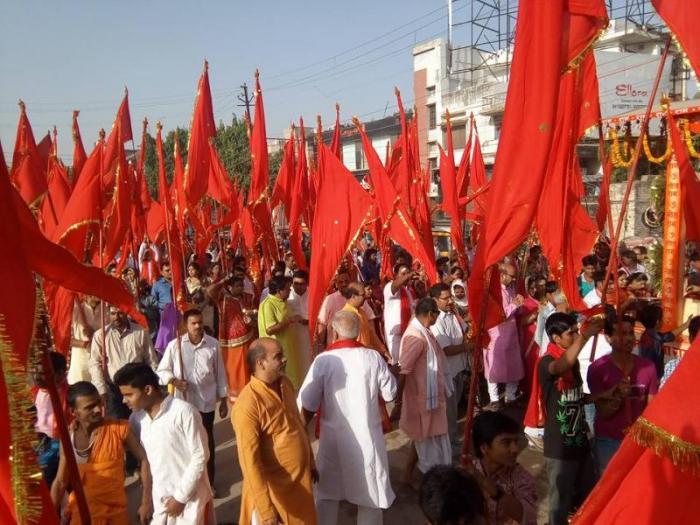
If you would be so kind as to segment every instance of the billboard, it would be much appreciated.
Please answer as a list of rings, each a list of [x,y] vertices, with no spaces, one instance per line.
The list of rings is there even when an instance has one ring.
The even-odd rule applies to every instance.
[[[660,55],[599,50],[595,50],[599,82],[601,111],[603,120],[634,111],[643,112],[647,105],[653,86],[660,60]],[[670,56],[665,64],[655,103],[657,105],[663,93],[668,93],[671,87],[671,80],[670,76],[672,59]]]

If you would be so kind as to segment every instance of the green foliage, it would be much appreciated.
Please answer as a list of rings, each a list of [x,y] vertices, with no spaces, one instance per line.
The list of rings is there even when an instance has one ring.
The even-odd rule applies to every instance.
[[[218,126],[214,144],[230,178],[234,181],[238,188],[248,188],[250,184],[251,166],[249,143],[245,123],[234,115],[230,123],[226,125],[222,120]],[[169,183],[172,181],[174,165],[174,148],[176,131],[181,155],[185,164],[187,159],[188,137],[188,129],[179,128],[169,132],[165,138],[163,146],[166,168],[166,176]],[[149,134],[147,138],[147,148],[145,162],[145,174],[151,196],[156,197],[158,193],[158,170],[157,156],[155,148],[155,138]],[[274,184],[282,160],[283,150],[270,154],[269,159],[270,183]]]

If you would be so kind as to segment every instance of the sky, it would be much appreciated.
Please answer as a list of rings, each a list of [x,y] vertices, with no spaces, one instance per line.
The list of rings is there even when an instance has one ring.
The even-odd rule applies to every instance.
[[[89,150],[101,127],[109,132],[124,89],[128,85],[134,139],[138,145],[142,119],[147,116],[152,134],[159,119],[166,130],[189,125],[198,78],[207,58],[216,120],[230,121],[232,113],[243,115],[236,99],[242,83],[254,84],[254,69],[259,68],[265,105],[268,137],[280,137],[291,122],[303,115],[306,126],[314,126],[317,114],[323,116],[325,128],[334,122],[336,100],[341,106],[341,120],[348,121],[355,115],[366,121],[395,112],[394,85],[401,89],[406,107],[412,104],[412,47],[416,43],[447,35],[447,0],[318,1],[314,0],[251,2],[227,1],[22,1],[0,0],[0,139],[8,162],[11,158],[15,140],[19,99],[24,100],[37,142],[56,124],[59,138],[59,156],[69,165],[72,160],[71,118],[73,109],[80,109],[79,121],[85,147]]]

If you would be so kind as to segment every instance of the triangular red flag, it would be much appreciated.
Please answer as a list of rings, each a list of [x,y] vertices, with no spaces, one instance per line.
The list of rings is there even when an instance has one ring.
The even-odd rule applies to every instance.
[[[87,160],[87,156],[83,145],[78,122],[79,110],[73,110],[72,135],[74,145],[73,162],[72,168],[73,174],[72,186],[75,186],[84,165]]]
[[[25,102],[19,101],[20,112],[12,164],[11,178],[13,183],[26,203],[31,206],[36,206],[48,189],[46,179],[46,170],[47,164],[43,160],[36,145],[30,122],[27,116]]]
[[[210,140],[216,135],[216,126],[213,114],[213,107],[208,74],[208,62],[204,61],[204,69],[199,80],[187,151],[187,165],[185,169],[183,185],[188,205],[193,208],[197,205],[202,197],[206,194],[210,173],[211,155],[209,147]]]
[[[312,237],[314,241],[310,268],[309,299],[309,331],[313,338],[318,312],[327,290],[344,256],[359,237],[366,222],[371,218],[372,202],[370,197],[362,188],[354,177],[334,154],[319,140],[319,169],[323,170],[320,180],[317,209],[316,207]]]
[[[682,202],[682,206],[686,227],[686,241],[700,242],[700,182],[689,159],[685,144],[680,135],[675,117],[669,112],[668,117],[668,127],[673,145],[673,150],[678,165]]]

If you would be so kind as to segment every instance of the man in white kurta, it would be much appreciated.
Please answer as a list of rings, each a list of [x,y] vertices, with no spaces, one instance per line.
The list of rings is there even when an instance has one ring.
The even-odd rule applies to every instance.
[[[195,407],[189,403],[171,396],[163,397],[158,386],[159,378],[147,365],[133,363],[119,371],[115,379],[127,402],[134,411],[130,419],[130,425],[146,451],[151,469],[153,483],[152,496],[154,511],[152,525],[205,525],[213,522],[212,490],[208,479],[206,467],[208,456],[207,438],[199,413]],[[165,515],[168,504],[182,510],[177,517]],[[134,385],[140,382],[148,383],[142,389]]]
[[[410,320],[415,302],[413,297],[408,289],[407,284],[411,276],[411,270],[409,266],[404,264],[397,264],[394,269],[394,279],[386,284],[383,290],[384,304],[383,316],[386,346],[392,356],[394,364],[398,363],[401,338]]]
[[[390,484],[388,458],[383,434],[378,402],[379,395],[387,402],[393,400],[396,394],[396,381],[378,352],[360,346],[356,341],[359,331],[359,320],[353,313],[342,311],[335,314],[332,323],[337,340],[326,351],[316,357],[299,391],[298,400],[308,421],[320,407],[320,438],[316,464],[320,475],[315,495],[319,525],[337,524],[339,501],[345,500],[358,506],[357,524],[382,524],[382,510],[391,506],[395,496]]]
[[[292,288],[287,303],[287,308],[290,314],[299,316],[301,321],[290,326],[294,339],[294,348],[299,355],[300,377],[305,375],[311,362],[311,340],[308,327],[309,316],[308,311],[308,273],[303,270],[297,270],[293,272],[292,281]]]

